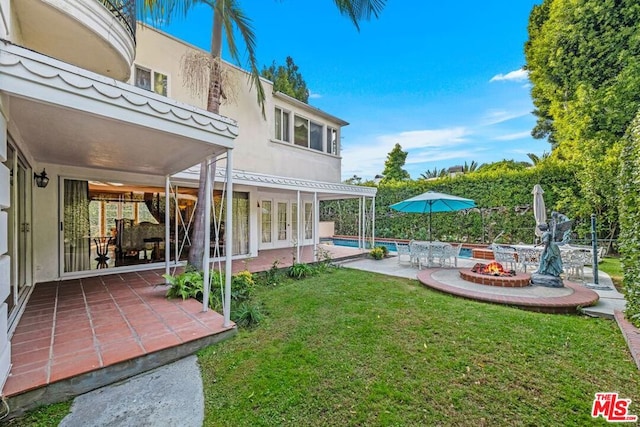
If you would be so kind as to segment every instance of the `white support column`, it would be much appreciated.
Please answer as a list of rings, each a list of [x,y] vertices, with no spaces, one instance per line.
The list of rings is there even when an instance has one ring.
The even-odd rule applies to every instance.
[[[227,151],[226,178],[226,192],[225,237],[225,281],[224,304],[223,311],[224,321],[223,326],[227,327],[231,325],[230,315],[231,295],[232,266],[233,244],[233,155],[233,151],[229,148]]]
[[[170,271],[170,200],[171,196],[170,191],[170,177],[168,174],[165,178],[165,217],[164,215],[165,224],[165,275],[169,277]],[[168,284],[168,279],[165,279],[165,284]]]
[[[304,228],[304,215],[302,215],[303,219],[301,222],[301,212],[303,212],[303,206],[301,206],[301,194],[299,190],[297,192],[297,213],[296,211],[297,219],[296,242],[296,262],[300,262],[300,255],[301,235],[300,231],[302,226]]]
[[[372,247],[376,246],[375,245],[375,220],[376,212],[375,197],[372,197],[372,227],[371,231],[372,241]]]
[[[319,206],[318,201],[317,192],[314,192],[314,200],[313,204],[314,208],[313,219],[313,236],[314,246],[313,248],[314,252],[314,256],[313,258],[314,262],[318,262],[317,255],[317,245],[319,242],[318,232],[319,230]]]
[[[366,248],[366,242],[365,238],[366,234],[366,199],[363,197],[361,197],[361,212],[360,210],[361,217],[360,221],[361,229],[360,236],[362,245],[361,247],[364,251]]]
[[[175,204],[174,202],[174,265],[177,265],[179,258],[179,248],[182,243],[179,238],[179,230],[181,214],[180,215],[178,199],[179,189],[177,184],[174,191]]]
[[[206,166],[205,177],[205,201],[204,228],[203,275],[203,312],[207,312],[209,307],[210,281],[210,244],[211,222],[212,187],[211,182],[210,164],[212,160],[212,156],[207,157],[205,162]]]

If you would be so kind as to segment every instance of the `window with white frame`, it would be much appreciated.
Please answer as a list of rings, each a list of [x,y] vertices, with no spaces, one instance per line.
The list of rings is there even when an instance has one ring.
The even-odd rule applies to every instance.
[[[319,151],[323,151],[323,140],[322,136],[323,132],[323,125],[311,121],[298,115],[294,115],[294,144],[299,146],[313,149]]]
[[[297,146],[306,148],[334,155],[338,155],[339,151],[338,138],[338,129],[319,122],[316,122],[302,116],[285,110],[279,107],[274,107],[274,140],[279,141],[292,143]]]
[[[275,109],[275,139],[281,141],[290,142],[290,113],[281,109],[277,107]]]
[[[330,154],[337,155],[338,153],[338,147],[337,136],[338,134],[337,129],[331,127],[327,127],[326,138],[326,152]]]
[[[155,71],[136,65],[134,75],[134,83],[137,87],[154,92],[167,97],[168,89],[168,78],[166,74]]]
[[[294,144],[300,146],[304,147],[308,147],[309,143],[309,120],[301,117],[295,114],[294,119]]]

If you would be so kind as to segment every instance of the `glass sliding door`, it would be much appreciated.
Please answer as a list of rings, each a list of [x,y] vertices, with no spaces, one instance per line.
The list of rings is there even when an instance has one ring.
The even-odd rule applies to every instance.
[[[10,294],[6,300],[9,316],[9,329],[11,329],[20,308],[25,302],[32,279],[31,274],[31,185],[32,175],[31,170],[12,145],[7,144],[7,161],[3,163],[10,171],[10,206],[7,210],[7,234],[8,254],[10,258]]]
[[[305,243],[313,243],[313,223],[314,219],[313,212],[313,203],[309,202],[304,202],[304,239]]]
[[[289,242],[288,221],[288,202],[277,202],[277,241],[282,244],[283,243],[287,244]]]
[[[269,200],[261,200],[261,240],[262,246],[272,246],[272,202]]]

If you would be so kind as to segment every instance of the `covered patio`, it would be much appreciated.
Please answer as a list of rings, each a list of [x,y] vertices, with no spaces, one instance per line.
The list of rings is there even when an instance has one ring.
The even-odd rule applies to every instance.
[[[203,312],[201,303],[195,300],[168,300],[165,296],[167,288],[162,277],[163,269],[98,276],[37,284],[12,337],[13,366],[3,391],[13,412],[28,409],[35,404],[39,405],[59,401],[120,380],[181,358],[209,345],[233,336],[237,332],[235,324],[225,328],[223,316],[211,310]],[[278,267],[287,268],[292,262],[291,248],[260,251],[258,258],[233,261],[233,272],[245,270],[255,272],[267,270],[278,260]],[[364,252],[360,249],[328,245],[319,245],[334,260],[361,256]],[[301,262],[313,262],[315,249],[312,245],[300,248]]]

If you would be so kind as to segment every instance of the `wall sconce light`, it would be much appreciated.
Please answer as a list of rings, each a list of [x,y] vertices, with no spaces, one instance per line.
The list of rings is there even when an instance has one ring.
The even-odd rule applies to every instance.
[[[50,179],[49,178],[46,173],[45,169],[43,169],[43,171],[39,174],[38,174],[34,172],[34,179],[37,187],[41,188],[45,188],[48,184]]]
[[[261,206],[259,200],[257,203],[257,207],[260,208]]]

